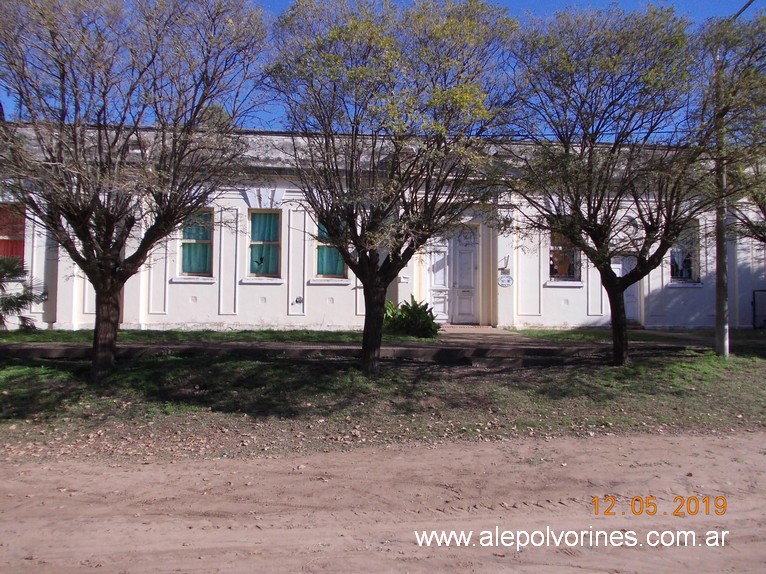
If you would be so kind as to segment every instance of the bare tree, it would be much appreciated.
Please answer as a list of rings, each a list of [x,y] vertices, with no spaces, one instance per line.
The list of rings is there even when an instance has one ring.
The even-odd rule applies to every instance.
[[[483,138],[492,134],[500,120],[505,94],[502,78],[504,47],[514,26],[503,11],[479,1],[423,0],[405,9],[392,2],[334,0],[330,2],[307,0],[296,3],[279,21],[276,34],[277,59],[272,69],[271,82],[281,98],[295,143],[294,167],[306,207],[321,227],[321,240],[335,247],[343,261],[362,283],[365,300],[365,319],[362,350],[362,368],[370,374],[378,370],[386,288],[428,240],[458,223],[465,212],[486,200],[492,191],[475,179],[485,159]]]
[[[691,222],[714,204],[712,165],[700,144],[709,141],[713,127],[698,121],[693,77],[694,59],[686,22],[667,9],[650,8],[640,13],[626,13],[614,7],[607,10],[558,13],[553,20],[532,22],[514,43],[515,77],[521,108],[527,111],[513,127],[527,145],[509,147],[510,160],[504,180],[508,189],[522,199],[513,211],[513,225],[563,236],[592,263],[598,271],[611,305],[614,363],[623,364],[629,356],[624,291],[661,264],[666,254]],[[613,257],[632,257],[636,265],[624,275],[612,269]]]
[[[122,287],[139,269],[153,248],[197,210],[210,203],[235,176],[242,145],[234,130],[251,105],[258,85],[258,59],[265,35],[260,13],[245,0],[59,0],[55,1],[9,0],[0,29],[0,82],[13,99],[17,114],[1,126],[0,158],[6,191],[47,227],[48,231],[89,280],[96,292],[96,323],[94,332],[92,377],[96,381],[113,368]],[[227,114],[208,112],[217,105]]]

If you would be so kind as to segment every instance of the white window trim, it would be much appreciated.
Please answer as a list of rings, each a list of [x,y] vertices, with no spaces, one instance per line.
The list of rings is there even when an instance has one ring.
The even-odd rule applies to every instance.
[[[702,281],[697,282],[685,281],[687,282],[681,281],[675,281],[671,280],[667,285],[669,288],[673,288],[688,289],[686,288],[696,289],[704,287],[704,285]]]
[[[585,285],[583,281],[579,280],[574,280],[558,279],[556,280],[552,280],[546,281],[543,285],[544,287],[565,288],[581,288]]]
[[[242,285],[282,285],[286,282],[282,277],[260,276],[251,275],[250,276],[240,279],[239,284]]]
[[[201,275],[179,275],[179,276],[171,278],[170,283],[177,284],[215,284],[216,280],[214,277]]]
[[[319,277],[308,280],[309,285],[350,285],[352,284],[352,280],[348,278],[332,277]]]

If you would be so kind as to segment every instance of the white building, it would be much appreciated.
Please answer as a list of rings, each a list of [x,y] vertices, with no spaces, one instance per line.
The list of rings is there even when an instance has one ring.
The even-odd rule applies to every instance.
[[[248,186],[228,191],[198,219],[157,248],[147,265],[124,286],[121,328],[146,329],[191,328],[231,329],[264,328],[359,329],[364,322],[364,304],[361,286],[331,248],[316,240],[317,225],[300,204],[301,194],[286,175],[279,145],[287,145],[290,138],[272,135],[267,146],[254,146],[250,159],[259,169]],[[506,327],[565,327],[609,325],[609,303],[596,270],[579,253],[546,234],[531,238],[500,234],[477,218],[466,218],[464,232],[436,243],[413,259],[390,288],[389,297],[397,302],[414,298],[430,302],[441,322]],[[628,321],[649,328],[713,327],[715,320],[715,249],[712,237],[713,215],[699,220],[695,234],[669,253],[662,265],[625,293]],[[68,257],[47,238],[45,230],[28,221],[24,227],[15,224],[7,205],[0,204],[0,254],[22,255],[35,283],[44,285],[49,298],[27,313],[41,328],[68,329],[93,328],[95,316],[94,291]],[[748,239],[731,239],[729,249],[731,325],[737,328],[753,327],[753,291],[766,289],[766,252],[763,245]],[[612,262],[618,270],[628,269],[632,262],[627,258]]]

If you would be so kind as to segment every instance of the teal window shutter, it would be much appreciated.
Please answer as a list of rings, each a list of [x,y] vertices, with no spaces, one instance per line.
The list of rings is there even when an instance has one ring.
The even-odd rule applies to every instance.
[[[322,244],[328,240],[327,230],[324,224],[319,221],[318,226],[317,237],[319,244],[317,247],[317,276],[344,278],[346,277],[346,266],[340,253],[334,246]]]
[[[212,211],[206,210],[193,215],[186,220],[182,228],[181,256],[182,260],[182,274],[212,276],[212,232],[213,216]]]
[[[262,276],[279,277],[280,249],[280,212],[251,212],[250,247],[250,256],[249,271],[251,275]]]

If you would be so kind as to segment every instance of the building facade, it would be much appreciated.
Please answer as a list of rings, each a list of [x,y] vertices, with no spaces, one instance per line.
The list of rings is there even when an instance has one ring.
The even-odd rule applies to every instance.
[[[280,148],[288,144],[288,138],[275,136],[269,145],[253,146],[251,161],[257,166],[250,184],[229,190],[155,250],[147,263],[124,287],[121,328],[144,329],[299,329],[360,329],[364,321],[364,303],[361,285],[331,247],[322,243],[322,230],[301,203],[301,194],[286,173]],[[389,299],[399,302],[414,298],[431,304],[439,322],[515,328],[539,327],[562,328],[609,325],[609,303],[596,271],[580,253],[554,234],[521,235],[500,233],[476,215],[468,214],[456,234],[436,239],[411,261],[389,288]],[[712,238],[713,214],[700,218],[665,258],[664,263],[625,293],[628,322],[648,328],[704,328],[715,324],[715,246]],[[28,314],[40,328],[91,329],[95,321],[95,298],[92,288],[66,254],[53,243],[39,224],[18,218],[6,203],[0,203],[0,254],[23,257],[33,283],[45,289],[48,300],[34,306]],[[731,238],[728,245],[731,325],[736,328],[753,327],[753,293],[766,288],[766,248],[752,239]],[[614,269],[620,274],[632,268],[630,257],[613,259]]]

